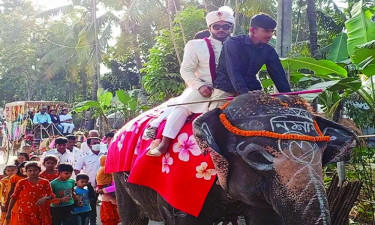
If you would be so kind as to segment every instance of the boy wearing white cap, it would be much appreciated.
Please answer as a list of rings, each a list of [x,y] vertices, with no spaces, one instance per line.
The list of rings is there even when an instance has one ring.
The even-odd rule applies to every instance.
[[[178,99],[178,103],[209,99],[211,96],[213,88],[213,82],[216,78],[216,65],[217,65],[224,41],[229,37],[235,20],[232,12],[219,9],[218,11],[214,11],[207,14],[206,19],[207,25],[211,34],[210,37],[203,39],[192,40],[187,43],[185,47],[183,61],[180,70],[181,75],[188,87],[185,90]],[[193,113],[202,113],[208,111],[208,103],[202,103],[198,104],[184,105],[173,108],[172,112],[168,115],[166,124],[163,133],[163,138],[159,146],[149,151],[147,155],[154,156],[159,156],[167,152],[170,143],[177,135],[183,126],[187,118]]]

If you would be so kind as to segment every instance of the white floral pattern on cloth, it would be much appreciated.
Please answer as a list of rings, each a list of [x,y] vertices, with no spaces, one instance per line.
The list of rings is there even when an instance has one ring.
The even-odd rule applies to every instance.
[[[216,173],[215,169],[207,169],[208,165],[206,162],[202,162],[199,166],[196,167],[196,178],[200,179],[203,178],[205,180],[211,180],[212,176],[216,175]]]
[[[121,151],[123,146],[123,142],[125,138],[125,136],[126,135],[122,134],[119,141],[118,140],[117,145],[118,151]]]
[[[195,156],[201,155],[201,151],[193,135],[190,136],[186,133],[182,133],[177,137],[178,142],[174,143],[173,148],[173,152],[175,153],[179,153],[178,158],[182,161],[186,162],[189,161],[190,157],[190,153]]]
[[[166,173],[167,175],[170,171],[170,166],[173,165],[173,159],[170,155],[170,153],[166,153],[162,158],[162,173]]]

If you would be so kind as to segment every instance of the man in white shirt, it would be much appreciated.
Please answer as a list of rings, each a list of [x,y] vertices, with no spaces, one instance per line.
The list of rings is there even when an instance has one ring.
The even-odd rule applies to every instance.
[[[43,164],[43,161],[45,157],[49,155],[53,155],[57,157],[59,159],[59,163],[67,163],[73,166],[74,162],[74,154],[71,152],[67,150],[67,142],[68,142],[67,138],[63,137],[59,137],[55,139],[55,146],[56,148],[50,150],[44,153],[43,154],[41,158],[41,164]]]
[[[75,146],[76,144],[76,137],[73,135],[67,135],[66,137],[68,141],[67,144],[67,149],[74,154],[74,164],[76,164],[78,160],[78,158],[80,158],[83,154],[81,150]]]
[[[75,127],[73,123],[73,119],[71,115],[69,114],[68,113],[68,109],[64,108],[59,116],[60,122],[63,128],[63,133],[64,135],[72,133],[74,128]]]
[[[219,11],[214,11],[207,14],[206,19],[207,25],[211,34],[210,38],[192,40],[187,43],[185,47],[183,61],[181,65],[180,72],[183,79],[188,86],[178,99],[179,103],[202,100],[209,100],[211,96],[213,88],[213,81],[216,77],[216,67],[222,49],[223,43],[230,35],[235,20],[231,12],[219,9]],[[155,148],[148,151],[147,155],[154,156],[160,156],[168,151],[169,146],[171,142],[178,134],[185,123],[187,118],[193,113],[202,113],[208,111],[208,102],[206,103],[184,105],[173,108],[172,112],[168,115],[166,124],[163,133],[163,137],[161,143]]]
[[[78,158],[77,162],[74,166],[74,171],[76,175],[80,173],[81,171],[89,176],[89,181],[94,189],[96,186],[96,174],[100,167],[100,162],[99,158],[103,155],[105,155],[105,153],[101,151],[100,150],[100,138],[96,137],[89,137],[87,140],[88,147],[90,148],[90,152],[87,153]],[[92,210],[90,214],[90,224],[96,224],[96,216],[97,218],[96,210]],[[96,209],[96,203],[98,195],[96,193],[96,199],[94,199],[90,200],[90,204],[93,209]]]

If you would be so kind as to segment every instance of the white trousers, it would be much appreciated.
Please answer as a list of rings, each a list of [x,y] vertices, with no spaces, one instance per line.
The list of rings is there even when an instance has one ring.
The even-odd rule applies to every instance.
[[[168,115],[166,124],[163,132],[163,136],[174,139],[178,134],[184,125],[187,119],[192,113],[192,112],[184,107],[178,106],[174,108],[173,109],[169,115]]]
[[[61,124],[63,127],[63,133],[69,133],[69,134],[73,132],[74,127],[75,127],[73,123],[61,123]]]

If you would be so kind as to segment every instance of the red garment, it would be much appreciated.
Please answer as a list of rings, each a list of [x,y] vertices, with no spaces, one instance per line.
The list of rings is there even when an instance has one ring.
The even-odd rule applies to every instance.
[[[50,182],[55,179],[59,177],[58,172],[56,169],[54,173],[50,174],[45,171],[41,172],[39,175],[40,179],[41,178],[47,179]]]
[[[175,139],[171,142],[168,152],[160,157],[153,157],[145,155],[149,149],[156,147],[162,138],[162,134],[165,124],[165,120],[160,124],[155,140],[143,136],[144,131],[153,117],[149,114],[155,113],[155,110],[150,110],[129,122],[117,132],[108,151],[105,169],[107,173],[130,171],[128,182],[145,186],[150,187],[163,197],[169,204],[178,209],[194,216],[198,216],[202,208],[206,198],[216,178],[216,172],[210,154],[203,154],[196,141],[193,133],[192,124],[193,119],[188,120]]]
[[[12,209],[11,214],[11,225],[16,225],[21,224],[18,221],[18,217],[17,217],[19,201],[16,201]],[[10,176],[10,182],[12,186],[12,183],[15,187],[20,180],[27,178],[26,177],[20,176],[17,174]]]
[[[50,196],[54,196],[50,185],[47,179],[39,179],[37,183],[32,183],[27,179],[23,179],[17,183],[14,194],[11,197],[19,202],[18,211],[18,224],[23,225],[50,225],[52,222],[52,218],[50,212],[50,207],[47,200],[43,206],[37,206],[36,202],[43,197]]]
[[[110,203],[112,202],[103,201],[100,208],[100,218],[103,225],[118,225],[121,221],[118,213],[117,206],[117,205]]]

